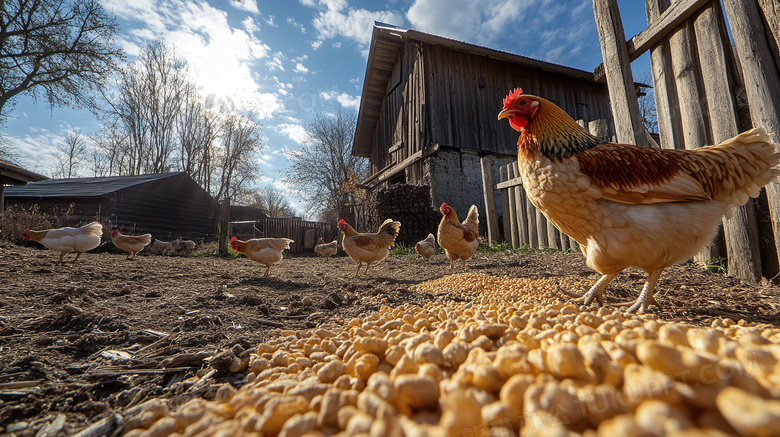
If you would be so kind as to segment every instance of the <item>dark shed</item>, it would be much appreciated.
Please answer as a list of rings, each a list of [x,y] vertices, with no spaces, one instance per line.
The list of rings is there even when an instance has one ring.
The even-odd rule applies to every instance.
[[[8,205],[28,206],[37,204],[43,212],[61,213],[71,209],[71,216],[81,221],[96,220],[109,224],[111,228],[130,233],[150,233],[156,238],[166,240],[182,236],[189,239],[209,239],[216,238],[219,209],[219,203],[213,198],[184,171],[155,174],[85,178],[51,179],[18,187],[10,187],[5,191]]]
[[[5,160],[0,160],[0,217],[4,209],[4,197],[5,185],[23,185],[29,182],[41,181],[47,179],[47,177],[27,170],[17,165]]]

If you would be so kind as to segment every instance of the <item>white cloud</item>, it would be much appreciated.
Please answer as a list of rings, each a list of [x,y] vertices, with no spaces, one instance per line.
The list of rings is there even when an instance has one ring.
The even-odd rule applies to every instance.
[[[316,5],[314,1],[301,1],[306,6],[318,6],[320,10],[318,14],[313,20],[313,24],[318,33],[315,49],[320,47],[323,40],[335,38],[341,36],[356,41],[364,52],[370,42],[374,21],[378,21],[398,24],[403,22],[403,17],[395,11],[371,11],[360,8],[349,8],[345,0],[320,0]]]
[[[126,33],[126,40],[119,43],[124,47],[140,47],[150,41],[162,38],[182,57],[187,59],[193,71],[193,78],[210,101],[231,102],[241,109],[248,109],[265,117],[273,116],[268,111],[282,109],[284,105],[272,94],[260,91],[252,70],[271,55],[271,48],[253,35],[257,30],[257,23],[250,16],[243,20],[241,28],[234,28],[228,23],[227,12],[212,6],[204,0],[141,0],[130,2],[119,0],[104,0],[106,7],[120,18],[126,21],[131,30]],[[235,7],[250,12],[255,12],[257,8],[256,0],[243,0]],[[278,63],[268,62],[271,68],[281,68],[281,60],[275,59]],[[258,112],[257,105],[261,104],[264,108]]]
[[[303,63],[298,62],[295,67],[293,71],[299,73],[304,73],[304,74],[309,72],[309,69],[302,64]]]
[[[276,25],[275,22],[275,16],[273,15],[269,15],[267,19],[265,20],[266,24],[267,24],[272,27],[278,27],[277,23]]]
[[[325,91],[321,92],[321,97],[326,100],[336,100],[342,107],[349,108],[353,109],[357,111],[359,109],[361,97],[359,96],[352,96],[346,93],[339,93],[336,91],[330,90],[332,91]]]
[[[294,141],[298,144],[304,144],[308,136],[306,130],[303,126],[299,124],[289,123],[283,123],[276,126],[276,129],[281,133],[285,135]]]
[[[415,29],[455,39],[487,45],[494,41],[499,36],[505,37],[508,33],[514,36],[522,35],[522,27],[517,25],[525,11],[533,3],[539,3],[539,0],[485,0],[477,2],[470,0],[416,0],[407,12],[406,17]],[[523,19],[521,23],[528,23],[528,19]]]
[[[287,18],[287,23],[301,30],[302,33],[306,33],[306,28],[301,24],[297,22],[294,18],[290,17]]]
[[[229,0],[229,3],[234,7],[238,9],[243,10],[255,14],[259,13],[258,6],[256,0]]]

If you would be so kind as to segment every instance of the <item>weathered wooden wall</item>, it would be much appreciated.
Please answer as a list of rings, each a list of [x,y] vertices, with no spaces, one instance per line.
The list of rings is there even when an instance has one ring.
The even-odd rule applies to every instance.
[[[508,156],[516,156],[516,137],[501,126],[496,117],[505,96],[515,87],[521,87],[525,92],[542,96],[559,105],[575,117],[587,121],[598,119],[612,120],[606,87],[595,82],[529,67],[523,67],[510,62],[464,52],[447,47],[415,41],[406,41],[403,45],[388,83],[375,131],[369,159],[371,176],[364,183],[369,186],[381,186],[393,183],[427,184],[425,158],[436,153],[439,147],[464,148],[471,149],[480,154],[487,153]]]

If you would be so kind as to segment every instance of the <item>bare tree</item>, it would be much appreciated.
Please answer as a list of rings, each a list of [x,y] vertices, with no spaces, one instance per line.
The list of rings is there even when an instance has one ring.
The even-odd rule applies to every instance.
[[[117,30],[114,17],[103,9],[98,0],[9,0],[0,2],[0,96],[0,119],[5,117],[8,103],[15,97],[24,93],[36,98],[44,97],[52,107],[71,104],[96,109],[95,92],[103,89],[105,82],[115,68],[115,59],[121,58],[123,52],[114,45],[113,38]]]
[[[266,211],[270,217],[287,217],[295,215],[295,211],[282,192],[271,185],[267,185],[253,194],[254,201],[248,205],[252,206]]]
[[[146,46],[135,63],[126,67],[120,72],[117,85],[118,91],[117,96],[108,96],[107,101],[110,107],[107,116],[119,127],[124,130],[127,144],[125,165],[127,174],[155,173],[169,171],[174,167],[171,159],[176,132],[176,121],[180,114],[187,92],[193,85],[189,81],[186,61],[178,57],[174,51],[161,41],[153,41]]]
[[[228,199],[232,202],[244,202],[250,195],[250,189],[259,172],[256,155],[262,152],[260,137],[260,126],[250,119],[234,114],[227,114],[222,123],[222,146],[219,152],[218,179],[215,196],[219,200]]]
[[[195,86],[191,85],[184,90],[182,108],[176,123],[176,129],[178,144],[177,158],[178,162],[178,168],[186,172],[207,191],[211,191],[211,184],[215,166],[216,142],[219,135],[219,111],[207,109]]]
[[[53,177],[68,178],[76,177],[79,168],[87,157],[87,142],[85,137],[78,131],[68,131],[65,138],[64,142],[55,146],[58,152],[56,156],[58,167],[53,173]]]
[[[294,188],[307,206],[307,213],[316,216],[332,218],[344,204],[355,201],[360,194],[357,183],[366,176],[368,168],[367,160],[351,154],[357,115],[350,111],[345,111],[340,108],[335,115],[323,113],[316,114],[314,120],[306,125],[307,140],[298,151],[290,151],[286,153],[292,164],[284,180]]]
[[[638,104],[641,118],[644,126],[649,133],[654,134],[658,134],[658,123],[655,102],[654,91],[652,86],[653,82],[651,74],[647,71],[635,74],[634,81],[637,87]]]

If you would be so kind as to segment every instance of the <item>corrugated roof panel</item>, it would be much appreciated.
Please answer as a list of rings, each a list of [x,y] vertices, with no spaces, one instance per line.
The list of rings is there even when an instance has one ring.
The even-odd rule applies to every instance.
[[[169,172],[163,173],[129,176],[94,177],[88,178],[48,179],[43,181],[29,183],[23,186],[12,186],[6,187],[5,194],[6,198],[23,197],[34,197],[38,198],[51,197],[98,197],[130,187],[148,182],[171,177],[182,174],[184,172]]]

